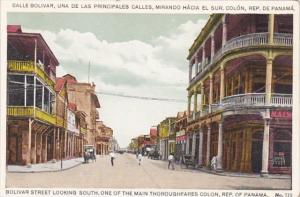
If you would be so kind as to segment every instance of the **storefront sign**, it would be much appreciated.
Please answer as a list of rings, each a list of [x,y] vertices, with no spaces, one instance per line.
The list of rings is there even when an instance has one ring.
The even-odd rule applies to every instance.
[[[288,111],[271,111],[271,117],[274,118],[284,118],[291,119],[292,117],[292,112]]]
[[[185,130],[181,130],[177,132],[176,133],[176,141],[182,141],[186,140]]]

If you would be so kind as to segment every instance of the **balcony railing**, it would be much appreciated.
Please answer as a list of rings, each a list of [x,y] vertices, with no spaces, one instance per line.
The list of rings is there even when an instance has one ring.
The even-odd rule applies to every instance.
[[[67,126],[67,121],[65,120],[64,122],[64,119],[62,117],[56,116],[56,125],[60,127],[66,128]]]
[[[53,88],[54,86],[54,82],[45,72],[38,63],[37,65],[36,63],[36,69],[35,71],[35,66],[33,61],[22,61],[12,60],[8,60],[8,71],[17,72],[34,73],[36,73],[38,77],[39,77],[43,80],[49,85]]]
[[[246,47],[255,46],[264,45],[268,44],[268,33],[254,33],[250,34],[244,35],[237,37],[236,37],[226,42],[226,43],[223,48],[222,48],[215,54],[214,59],[216,61],[225,53],[232,50]]]
[[[255,107],[264,107],[268,106],[279,107],[292,107],[292,95],[290,94],[285,94],[273,93],[271,97],[271,103],[267,105],[266,101],[265,97],[266,97],[265,93],[248,93],[246,94],[242,94],[226,97],[223,99],[221,104],[219,103],[215,103],[210,105],[211,109],[211,112],[209,112],[209,107],[207,106],[203,107],[202,112],[198,111],[193,119],[189,119],[192,120],[196,120],[211,113],[213,113],[227,109],[236,108],[241,108],[246,107],[244,108]]]
[[[272,93],[271,101],[271,105],[277,106],[281,106],[283,107],[287,106],[292,107],[292,95],[290,94],[280,94],[274,93],[273,95]]]
[[[50,114],[41,110],[42,109],[31,107],[33,106],[28,107],[22,106],[9,106],[7,109],[7,115],[11,116],[24,117],[31,117],[36,118],[42,121],[55,125],[56,123],[56,119],[55,115]]]
[[[265,33],[253,33],[233,38],[227,41],[226,44],[217,51],[212,59],[212,61],[205,60],[205,64],[203,66],[202,64],[202,69],[199,69],[199,73],[191,80],[190,84],[192,85],[202,77],[203,73],[207,70],[214,64],[226,53],[233,50],[245,48],[255,46],[260,46],[267,45],[269,44],[268,39],[268,32],[263,32]],[[274,33],[274,35],[273,44],[279,46],[292,46],[293,40],[292,34],[282,33]]]
[[[223,99],[222,103],[222,107],[225,108],[234,106],[235,107],[243,106],[247,107],[252,106],[267,106],[267,104],[265,98],[265,93],[250,93],[246,94],[243,94],[226,97]],[[272,94],[271,98],[271,102],[270,104],[271,106],[282,107],[292,107],[292,95],[290,94],[279,94],[275,93],[277,94]]]
[[[274,44],[284,46],[292,46],[293,42],[293,39],[292,34],[284,33],[274,33]]]
[[[80,133],[86,134],[87,133],[87,129],[82,127],[80,127]]]

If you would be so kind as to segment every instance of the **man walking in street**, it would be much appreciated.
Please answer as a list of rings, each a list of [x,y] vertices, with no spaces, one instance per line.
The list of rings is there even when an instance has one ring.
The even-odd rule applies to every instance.
[[[111,161],[111,165],[114,166],[114,163],[115,155],[113,151],[110,153]]]
[[[139,153],[138,156],[139,165],[141,165],[142,155],[143,154]]]
[[[169,170],[171,164],[172,167],[172,170],[175,170],[174,163],[174,156],[172,152],[168,157],[168,162],[169,160],[168,167]]]

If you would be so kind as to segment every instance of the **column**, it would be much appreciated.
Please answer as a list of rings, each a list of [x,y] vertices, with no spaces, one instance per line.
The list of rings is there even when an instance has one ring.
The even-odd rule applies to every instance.
[[[190,144],[189,139],[189,134],[187,134],[186,137],[186,154],[189,154],[189,142]]]
[[[67,129],[65,129],[64,136],[64,158],[68,157],[67,156],[67,149],[68,151],[67,144]]]
[[[45,162],[47,162],[47,160],[48,154],[47,156],[48,152],[48,136],[46,133],[45,138]]]
[[[264,118],[264,131],[263,142],[262,159],[262,165],[261,176],[264,176],[268,174],[268,170],[269,150],[269,142],[270,124],[270,112],[268,108],[266,111],[266,114]]]
[[[207,167],[209,165],[210,161],[210,143],[211,133],[211,129],[210,125],[208,125],[207,132],[207,150],[206,157],[206,161]]]
[[[226,19],[226,15],[223,16],[223,17],[222,32],[223,30],[222,37],[222,47],[226,44],[227,38],[227,28]]]
[[[37,142],[36,138],[37,140],[36,134],[37,136],[36,132],[36,130],[33,135],[32,134],[33,139],[31,143],[31,144],[35,146],[31,147],[31,160],[32,164],[35,164],[36,162],[36,154],[37,156],[36,152]]]
[[[193,119],[195,119],[195,117],[197,110],[197,87],[195,87],[194,90],[194,108]]]
[[[190,62],[189,67],[189,83],[191,81],[192,77],[192,65],[193,67],[192,62]]]
[[[53,132],[53,159],[57,158],[56,157],[56,130],[54,127]]]
[[[61,154],[61,150],[60,135],[60,130],[61,129],[57,128],[57,142],[58,142],[56,147],[57,151],[57,153],[56,158],[59,159],[60,159]]]
[[[37,143],[38,141],[37,146],[37,163],[41,163],[42,161],[42,133],[41,133],[37,135]]]
[[[189,92],[188,93],[188,110],[187,108],[188,114],[188,118],[189,118],[191,111],[191,96]]]
[[[28,140],[27,153],[27,157],[26,162],[29,167],[31,164],[31,142],[32,126],[32,122],[33,122],[31,118],[29,118],[28,127],[29,125],[28,134]]]
[[[205,66],[205,58],[206,60],[205,55],[206,57],[205,50],[205,41],[203,45],[202,56],[202,70]]]
[[[193,132],[192,137],[192,154],[191,152],[192,157],[195,157],[196,143],[196,134],[197,133]]]
[[[224,72],[224,66],[225,65],[221,64],[220,73],[220,102],[221,104],[224,97],[225,90],[224,86],[225,88],[225,84],[224,77],[225,79]]]
[[[274,40],[274,14],[269,14],[268,23],[268,31],[269,33],[268,38],[269,44],[273,44]]]
[[[197,76],[198,72],[198,55],[195,56],[195,62],[194,60],[195,64],[194,67],[195,65],[195,76]]]
[[[211,105],[213,102],[213,76],[211,73],[209,76],[210,89],[209,87],[209,113],[211,113]]]
[[[272,57],[268,57],[267,59],[266,72],[266,92],[265,90],[266,94],[266,101],[265,101],[267,105],[270,105],[271,104],[271,100],[272,86],[272,65],[273,61]]]
[[[203,131],[201,127],[199,130],[199,160],[198,165],[201,166],[203,165]]]
[[[202,116],[202,115],[204,100],[204,86],[202,81],[200,84],[201,97],[200,101],[200,105],[199,110],[201,114],[199,115]]]
[[[211,61],[212,63],[215,52],[215,46],[214,35],[214,31],[211,36]]]
[[[217,171],[222,171],[222,167],[223,151],[223,129],[222,120],[219,124],[218,139],[218,148],[217,163]]]

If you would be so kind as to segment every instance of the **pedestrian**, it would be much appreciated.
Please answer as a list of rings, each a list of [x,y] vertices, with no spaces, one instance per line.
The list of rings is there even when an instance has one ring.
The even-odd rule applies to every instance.
[[[110,153],[111,161],[111,165],[114,166],[114,163],[115,155],[113,151]]]
[[[139,165],[141,165],[142,155],[143,154],[139,153],[138,156]]]
[[[212,170],[216,170],[217,160],[217,156],[213,156],[212,160],[211,161],[211,168]]]
[[[172,170],[175,170],[174,163],[174,155],[172,152],[168,157],[168,162],[169,160],[168,167],[169,170],[171,164],[172,167]]]

